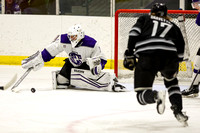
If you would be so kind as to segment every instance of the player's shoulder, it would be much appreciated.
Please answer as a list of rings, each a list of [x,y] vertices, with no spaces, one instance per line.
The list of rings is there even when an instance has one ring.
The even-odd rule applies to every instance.
[[[146,14],[143,15],[138,18],[141,19],[146,20],[151,18],[150,15]]]
[[[139,23],[143,23],[151,21],[150,15],[144,14],[146,15],[143,15],[139,17],[137,22]]]
[[[60,42],[63,43],[71,43],[69,39],[67,34],[61,34],[60,38]]]
[[[84,46],[92,48],[95,47],[95,46],[97,42],[95,39],[89,36],[85,35],[84,39],[83,37],[83,42],[81,46]]]

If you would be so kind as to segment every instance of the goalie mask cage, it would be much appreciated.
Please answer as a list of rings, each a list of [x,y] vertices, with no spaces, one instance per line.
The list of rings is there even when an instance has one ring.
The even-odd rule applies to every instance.
[[[123,65],[124,53],[127,47],[128,39],[129,32],[131,28],[136,22],[139,16],[150,13],[150,10],[146,9],[120,9],[116,11],[115,16],[115,39],[114,66],[114,71],[116,75],[119,79],[124,79],[133,78],[134,72],[124,68]],[[171,21],[173,22],[180,27],[178,20],[178,16],[182,13],[185,17],[185,21],[186,33],[189,46],[190,58],[192,63],[192,67],[193,69],[193,64],[194,58],[196,54],[200,44],[200,27],[198,27],[196,23],[195,23],[198,12],[193,10],[168,10],[168,14],[172,19]],[[181,81],[191,81],[191,75],[189,76],[187,72],[186,62],[181,62],[179,68],[178,79]],[[158,78],[157,76],[156,80],[162,79],[162,78],[158,72]]]

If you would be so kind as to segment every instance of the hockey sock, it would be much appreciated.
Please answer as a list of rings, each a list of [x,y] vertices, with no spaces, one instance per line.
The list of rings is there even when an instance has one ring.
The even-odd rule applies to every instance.
[[[176,105],[179,110],[182,110],[182,98],[181,94],[180,89],[179,87],[171,87],[168,91],[169,95],[169,99],[171,104],[173,105],[171,106]]]
[[[165,85],[168,90],[169,97],[170,103],[173,105],[171,106],[176,105],[181,111],[182,109],[182,99],[181,92],[179,87],[177,78],[167,79],[165,77],[164,81]]]
[[[155,96],[157,95],[157,91],[147,90],[143,90],[145,91],[141,91],[137,92],[137,99],[140,104],[143,105],[155,103]]]

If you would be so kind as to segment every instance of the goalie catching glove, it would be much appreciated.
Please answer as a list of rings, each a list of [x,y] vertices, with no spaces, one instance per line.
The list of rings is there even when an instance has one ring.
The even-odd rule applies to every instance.
[[[124,67],[130,70],[133,70],[135,68],[136,64],[137,64],[135,55],[132,53],[134,52],[127,49],[124,54],[124,59],[123,63]]]
[[[22,68],[27,69],[31,68],[32,67],[34,71],[36,71],[40,69],[44,66],[44,62],[40,51],[37,51],[36,53],[23,60],[22,61]]]

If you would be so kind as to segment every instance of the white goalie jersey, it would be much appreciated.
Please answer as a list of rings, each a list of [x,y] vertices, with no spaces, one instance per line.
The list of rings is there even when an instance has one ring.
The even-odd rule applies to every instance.
[[[76,47],[72,47],[72,46],[67,34],[63,34],[59,37],[42,51],[43,60],[46,62],[53,58],[60,53],[64,51],[67,53],[70,61],[73,65],[74,67],[78,67],[79,66],[89,58],[97,57],[101,59],[102,67],[104,68],[105,63],[106,65],[107,60],[105,56],[101,51],[99,46],[98,45],[96,40],[86,35],[85,36],[77,45]]]

